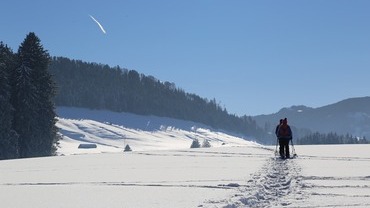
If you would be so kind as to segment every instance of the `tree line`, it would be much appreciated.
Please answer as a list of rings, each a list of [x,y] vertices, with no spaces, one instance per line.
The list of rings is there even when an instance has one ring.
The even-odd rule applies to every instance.
[[[367,138],[361,138],[355,137],[349,134],[343,135],[337,135],[339,134],[333,132],[325,134],[317,132],[305,136],[298,139],[297,140],[297,144],[307,145],[312,144],[366,144],[370,143],[365,139]]]
[[[29,33],[19,47],[15,54],[7,45],[0,41],[0,159],[26,158],[27,157],[48,156],[54,153],[57,140],[56,116],[54,108],[55,84],[48,69],[50,61],[50,55],[43,47],[39,38],[33,33]]]
[[[265,138],[263,129],[257,126],[256,122],[249,116],[238,116],[228,113],[226,109],[221,107],[215,99],[208,100],[191,93],[187,93],[183,90],[179,88],[173,83],[160,81],[152,76],[148,76],[141,74],[134,70],[125,69],[118,66],[114,67],[101,64],[84,62],[79,60],[73,60],[63,57],[53,57],[49,68],[58,86],[55,102],[57,106],[70,106],[94,109],[106,109],[117,112],[128,112],[143,115],[152,115],[164,117],[168,117],[202,123],[210,126],[216,129],[220,129],[242,135],[258,138]]]

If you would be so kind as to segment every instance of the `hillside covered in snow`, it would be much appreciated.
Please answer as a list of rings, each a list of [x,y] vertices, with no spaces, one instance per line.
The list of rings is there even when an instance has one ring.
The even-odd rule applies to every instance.
[[[122,152],[125,146],[129,145],[133,151],[153,150],[176,149],[185,149],[190,147],[194,139],[198,139],[201,145],[206,140],[210,143],[212,147],[247,145],[254,142],[248,141],[244,139],[221,131],[217,131],[205,125],[193,122],[161,117],[151,116],[144,116],[127,113],[119,113],[103,110],[91,110],[82,108],[58,107],[57,109],[58,119],[57,126],[62,137],[59,143],[58,154],[68,155],[68,154],[91,153],[114,152]],[[97,148],[93,149],[78,149],[79,144],[96,144]]]

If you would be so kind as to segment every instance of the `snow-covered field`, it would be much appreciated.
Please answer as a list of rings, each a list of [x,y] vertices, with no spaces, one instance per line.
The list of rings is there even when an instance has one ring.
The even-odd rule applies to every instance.
[[[61,118],[58,123],[64,138],[57,153],[64,156],[0,161],[0,207],[36,207],[40,208],[61,207],[214,207],[370,207],[370,145],[314,146],[294,146],[299,157],[289,160],[274,159],[275,146],[265,147],[225,133],[214,131],[199,124],[163,118],[147,117],[71,108],[58,108],[58,114]],[[213,148],[189,149],[192,138],[198,138],[202,144],[203,139],[209,139]],[[96,143],[97,149],[78,149],[79,143]],[[123,148],[128,143],[134,152],[122,152]]]

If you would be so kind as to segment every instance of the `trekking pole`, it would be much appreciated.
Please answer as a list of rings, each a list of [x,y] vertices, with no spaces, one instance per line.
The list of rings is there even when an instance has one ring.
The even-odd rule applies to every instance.
[[[297,155],[294,147],[293,140],[294,139],[291,139],[292,149],[293,157],[297,157]]]
[[[278,142],[278,137],[276,141],[275,155],[276,157],[278,152],[278,150],[277,152]]]

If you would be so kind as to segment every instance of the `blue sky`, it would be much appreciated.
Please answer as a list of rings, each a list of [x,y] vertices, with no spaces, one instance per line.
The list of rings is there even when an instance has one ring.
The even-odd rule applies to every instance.
[[[103,1],[7,0],[1,2],[0,23],[0,40],[7,44],[15,51],[28,33],[33,31],[40,38],[44,47],[53,56],[63,56],[74,59],[105,64],[135,70],[146,75],[151,75],[161,80],[175,83],[177,87],[205,98],[216,100],[231,113],[239,115],[254,115],[275,113],[282,108],[301,104],[311,107],[319,107],[337,102],[347,98],[369,96],[370,82],[370,1],[362,0],[280,0],[251,0],[139,0]],[[107,33],[103,33],[89,15],[91,15],[101,23]]]

